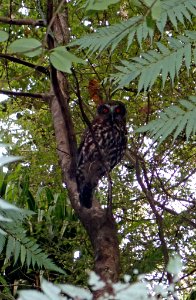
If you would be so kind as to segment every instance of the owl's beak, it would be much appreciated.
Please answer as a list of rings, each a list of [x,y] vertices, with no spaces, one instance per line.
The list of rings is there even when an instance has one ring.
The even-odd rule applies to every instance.
[[[112,106],[110,113],[110,119],[112,123],[114,120],[114,108]]]
[[[114,123],[114,116],[113,112],[110,112],[109,117],[109,121],[112,126]]]

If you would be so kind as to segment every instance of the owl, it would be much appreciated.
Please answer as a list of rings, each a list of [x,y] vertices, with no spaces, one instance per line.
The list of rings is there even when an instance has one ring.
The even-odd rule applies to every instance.
[[[91,208],[93,193],[100,179],[114,168],[120,161],[124,155],[127,143],[126,116],[126,109],[123,103],[119,101],[113,101],[99,105],[97,109],[97,114],[91,124],[90,128],[87,128],[85,132],[81,143],[78,150],[78,156],[76,176],[80,201],[81,205],[87,208]]]

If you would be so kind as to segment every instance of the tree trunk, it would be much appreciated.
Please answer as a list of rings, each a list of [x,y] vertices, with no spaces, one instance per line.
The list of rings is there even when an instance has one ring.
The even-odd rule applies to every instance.
[[[56,70],[51,66],[51,93],[48,97],[53,120],[59,159],[60,164],[62,171],[63,181],[66,185],[70,198],[71,204],[88,234],[93,248],[95,265],[94,268],[95,272],[105,281],[109,280],[113,282],[118,281],[119,271],[119,248],[117,236],[117,231],[115,221],[112,214],[106,209],[102,209],[95,199],[91,209],[87,209],[80,206],[75,175],[75,169],[77,156],[76,145],[76,141],[73,124],[68,103],[69,97],[68,81],[66,75]],[[48,16],[48,22],[58,44],[67,44],[69,40],[68,11],[67,9],[60,14],[53,15],[51,1],[48,1],[50,5]],[[56,46],[54,41],[52,35],[48,35],[48,42],[49,50]]]

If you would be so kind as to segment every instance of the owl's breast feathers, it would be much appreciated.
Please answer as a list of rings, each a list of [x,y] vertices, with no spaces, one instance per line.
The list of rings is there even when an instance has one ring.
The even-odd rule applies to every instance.
[[[106,174],[106,170],[111,171],[120,161],[123,157],[125,153],[127,142],[127,133],[125,121],[123,117],[120,119],[116,119],[112,121],[108,118],[102,118],[97,116],[91,124],[91,131],[88,127],[86,131],[85,131],[83,139],[78,150],[78,158],[77,179],[78,189],[80,196],[80,201],[83,206],[90,208],[92,204],[92,198],[93,192],[97,185],[99,180]],[[90,133],[93,131],[93,134]]]

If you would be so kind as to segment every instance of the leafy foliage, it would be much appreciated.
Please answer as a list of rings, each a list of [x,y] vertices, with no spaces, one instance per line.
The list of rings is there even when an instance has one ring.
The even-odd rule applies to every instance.
[[[179,0],[181,1],[175,0],[171,1],[167,0],[163,1],[161,1],[161,5],[162,11],[159,21],[157,22],[157,26],[162,33],[164,29],[168,18],[169,20],[177,30],[178,26],[178,22],[180,22],[185,25],[185,20],[191,22],[191,14],[196,15],[196,5],[194,1],[194,0],[189,1],[187,0]]]
[[[57,267],[40,248],[38,244],[32,239],[26,236],[25,230],[22,224],[24,222],[24,218],[32,214],[32,212],[19,209],[13,205],[8,203],[1,199],[0,200],[0,255],[5,249],[6,256],[6,260],[9,260],[13,258],[15,265],[19,259],[22,266],[25,264],[29,269],[30,265],[34,268],[36,264],[40,268],[44,267],[44,268],[62,273],[64,273],[63,270]],[[20,159],[16,157],[2,157],[1,160],[1,164],[6,164],[10,162]]]
[[[19,222],[18,218],[14,219],[16,226],[6,226],[4,231],[7,235],[2,241],[0,254],[4,256],[6,261],[8,260],[13,269],[20,269],[24,267],[35,270],[39,269],[44,269],[57,272],[63,275],[62,278],[66,275],[71,279],[78,283],[82,280],[82,276],[78,272],[83,260],[88,263],[84,255],[87,243],[84,231],[81,227],[69,204],[65,202],[66,192],[59,193],[55,193],[47,187],[39,187],[34,197],[29,189],[29,178],[25,175],[22,176],[22,172],[19,168],[21,178],[19,179],[11,174],[1,174],[0,183],[0,194],[4,196],[7,200],[17,202],[20,207],[25,207],[24,215],[21,215],[21,221]],[[74,259],[73,255],[75,250],[82,242],[83,246],[81,248],[81,260]],[[9,216],[13,219],[17,214]],[[3,223],[0,228],[4,228],[5,224]],[[10,257],[6,257],[7,250]],[[81,243],[78,237],[79,234],[81,237]],[[50,253],[50,258],[45,254]],[[60,266],[58,268],[53,261]],[[31,209],[31,212],[25,209]],[[40,249],[40,243],[42,250]]]
[[[136,132],[144,132],[149,131],[151,136],[155,141],[159,140],[159,144],[162,142],[175,130],[173,138],[173,143],[175,140],[183,130],[185,130],[186,138],[188,141],[191,135],[195,136],[196,130],[196,97],[190,95],[189,100],[183,99],[179,100],[179,102],[183,108],[183,109],[176,105],[173,105],[169,107],[162,112],[157,119],[151,121],[146,125],[139,128]]]
[[[171,258],[168,267],[171,273],[175,274],[176,278],[174,283],[172,283],[168,286],[159,284],[150,287],[148,282],[142,278],[136,283],[132,284],[129,284],[130,276],[124,275],[124,282],[119,282],[111,285],[109,289],[114,299],[129,299],[139,300],[141,299],[146,300],[150,299],[154,300],[160,298],[161,295],[165,299],[171,299],[171,295],[176,296],[175,289],[175,284],[178,279],[178,275],[182,268],[181,258],[177,255],[175,257]],[[43,279],[41,285],[42,292],[34,291],[32,290],[20,291],[19,295],[19,300],[28,300],[32,299],[32,297],[38,300],[50,300],[51,298],[57,300],[67,299],[67,296],[72,299],[82,299],[89,300],[93,299],[93,293],[85,289],[75,286],[67,284],[63,284],[55,285]],[[89,278],[89,285],[91,286],[91,290],[94,291],[100,290],[105,287],[105,283],[92,271]],[[111,299],[111,295],[106,292],[100,299]],[[153,294],[155,296],[148,296]],[[66,296],[62,296],[63,293]]]
[[[116,83],[118,83],[118,87],[122,87],[127,85],[136,78],[140,75],[138,86],[138,92],[151,88],[158,76],[161,74],[162,80],[162,87],[164,87],[167,78],[169,75],[173,84],[175,76],[178,76],[180,68],[182,68],[184,63],[188,72],[190,67],[192,55],[194,51],[194,44],[196,40],[196,32],[190,32],[186,31],[186,36],[180,36],[175,39],[173,38],[168,38],[168,43],[171,48],[171,50],[159,42],[157,43],[158,49],[150,50],[146,53],[142,53],[140,57],[131,58],[133,62],[122,61],[123,66],[116,69],[121,72],[114,75],[115,80],[116,78]]]
[[[28,269],[31,265],[34,269],[36,264],[40,268],[44,268],[48,270],[52,270],[60,273],[64,273],[62,269],[58,268],[52,261],[52,260],[48,258],[48,255],[43,252],[38,245],[35,240],[28,238],[24,231],[24,227],[18,221],[17,216],[14,221],[15,226],[13,229],[13,223],[9,224],[1,222],[0,227],[7,236],[0,234],[0,242],[1,254],[5,248],[6,256],[6,260],[14,259],[14,264],[18,263],[18,260],[20,260],[21,266],[26,265]],[[5,216],[7,217],[11,216],[9,214]],[[15,215],[16,217],[16,212]]]
[[[49,55],[50,61],[53,66],[58,70],[63,71],[61,72],[71,73],[72,62],[73,63],[85,63],[85,61],[79,58],[73,54],[68,52],[65,47],[66,46],[61,46],[53,49]],[[18,53],[22,54],[28,57],[34,57],[40,55],[44,49],[43,50],[42,44],[39,40],[32,38],[21,38],[11,43],[8,50],[11,52]]]
[[[117,224],[120,246],[122,274],[129,274],[132,282],[137,281],[136,268],[139,274],[146,274],[147,279],[155,285],[159,282],[164,284],[168,279],[165,271],[167,258],[174,248],[180,253],[184,262],[182,278],[176,285],[180,296],[186,298],[191,293],[195,267],[195,238],[193,230],[195,226],[195,147],[193,140],[195,129],[194,121],[195,103],[195,64],[196,51],[194,50],[196,5],[194,0],[132,1],[123,1],[110,5],[114,1],[95,1],[103,9],[107,4],[107,11],[85,11],[86,4],[95,2],[83,0],[79,2],[67,1],[66,10],[69,16],[71,49],[75,56],[79,45],[79,56],[84,58],[86,64],[75,62],[61,43],[50,52],[45,48],[39,56],[29,57],[19,51],[17,55],[6,52],[15,40],[20,40],[21,49],[23,39],[35,39],[45,46],[47,28],[31,25],[18,25],[2,23],[2,30],[7,33],[1,45],[0,75],[1,93],[5,92],[9,95],[8,100],[0,103],[1,126],[6,129],[3,140],[13,145],[9,151],[9,155],[24,156],[21,164],[9,164],[7,173],[0,176],[0,191],[3,198],[25,209],[31,209],[35,214],[24,218],[26,234],[37,245],[49,254],[53,261],[65,271],[67,275],[50,272],[45,273],[52,281],[69,283],[83,286],[87,286],[87,272],[93,266],[93,256],[88,237],[70,206],[67,188],[61,184],[61,172],[56,154],[56,145],[52,123],[52,117],[44,98],[51,91],[50,80],[47,73],[51,57],[56,56],[52,65],[66,72],[70,96],[68,100],[78,142],[85,127],[78,104],[78,91],[75,84],[77,79],[82,102],[89,119],[95,114],[96,106],[89,96],[88,87],[92,78],[100,82],[102,98],[120,100],[127,106],[128,153],[121,165],[112,171],[113,188],[113,213]],[[18,260],[14,266],[14,255],[8,252],[10,260],[6,262],[6,252],[8,241],[7,234],[1,254],[1,270],[6,276],[0,276],[0,284],[6,287],[14,282],[24,280],[19,270],[28,278],[34,275],[31,264],[27,269],[27,253],[31,244],[26,240],[20,243]],[[9,9],[6,3],[1,5],[0,16],[14,15],[14,21],[21,19],[32,21],[45,17],[47,9],[45,2],[40,10],[39,1],[32,7],[32,1],[28,0],[18,3],[9,0]],[[107,182],[103,179],[96,193],[98,199],[105,208],[107,195]],[[144,124],[150,125],[152,119],[154,128],[149,129],[150,135],[159,142],[165,136],[159,146],[146,134],[146,126],[138,133],[133,130]],[[14,252],[16,240],[11,239],[10,243]],[[40,275],[40,268],[35,262],[36,275]],[[70,72],[70,67],[74,64],[75,78]],[[28,285],[35,285],[35,281],[28,281]],[[40,292],[39,297],[50,297],[45,295]],[[21,256],[25,264],[21,268]],[[167,127],[169,121],[173,130]],[[157,295],[161,286],[157,285]],[[30,44],[28,51],[33,50]]]
[[[127,36],[128,42],[128,47],[130,46],[135,35],[141,47],[143,40],[150,36],[151,40],[154,34],[155,27],[153,24],[152,20],[148,19],[147,17],[152,10],[152,18],[154,15],[154,11],[153,13],[154,6],[157,10],[157,2],[160,10],[160,15],[155,24],[162,34],[166,25],[168,18],[177,29],[178,25],[178,21],[184,24],[184,18],[190,22],[191,22],[191,14],[196,15],[196,5],[194,0],[188,1],[190,0],[172,0],[174,1],[166,0],[162,1],[149,1],[149,5],[150,9],[146,13],[146,14],[133,17],[128,20],[118,24],[113,25],[97,30],[97,32],[83,37],[75,41],[71,42],[71,46],[79,45],[81,50],[82,49],[88,48],[90,53],[98,51],[100,52],[110,47],[112,52],[122,40]]]
[[[148,34],[152,35],[152,29],[147,26],[147,22],[143,18],[142,16],[135,16],[126,21],[104,28],[98,29],[96,33],[91,34],[71,42],[70,46],[80,45],[79,49],[83,49],[88,48],[89,53],[100,52],[102,51],[110,47],[112,52],[122,40],[128,35],[128,48],[132,42],[134,35],[137,34],[138,41],[140,41],[145,38],[146,38]]]

